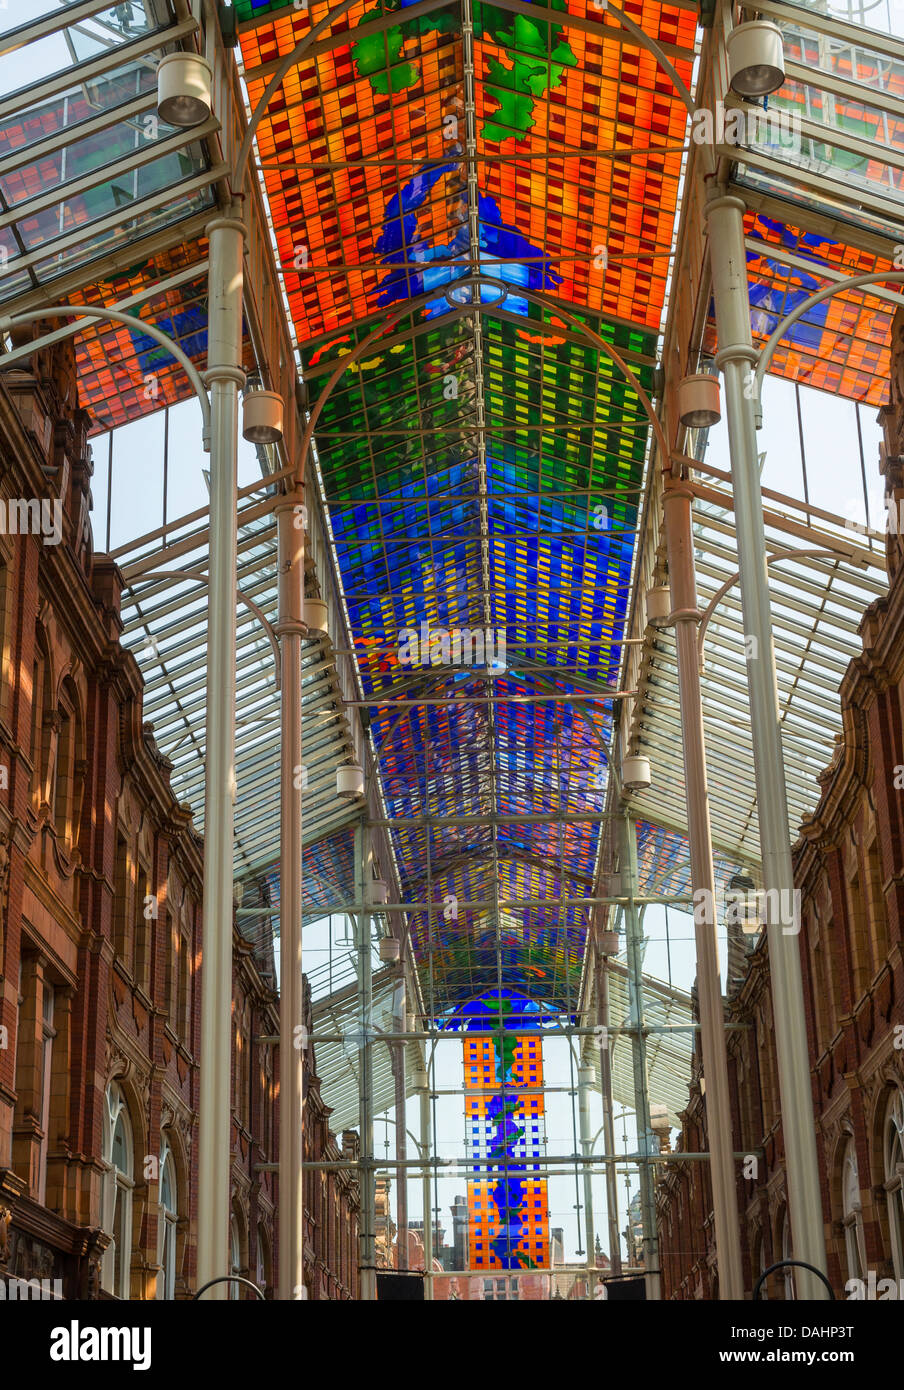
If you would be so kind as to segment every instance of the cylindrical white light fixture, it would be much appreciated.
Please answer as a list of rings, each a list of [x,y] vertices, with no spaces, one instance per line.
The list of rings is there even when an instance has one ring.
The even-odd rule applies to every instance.
[[[597,943],[600,954],[604,956],[614,956],[618,954],[618,933],[614,931],[601,931],[597,938]]]
[[[667,1134],[671,1127],[667,1106],[662,1103],[651,1103],[649,1107],[651,1129],[658,1135]]]
[[[388,885],[385,881],[377,879],[370,882],[370,903],[374,905],[380,905],[385,904],[388,900]]]
[[[256,444],[274,444],[283,438],[283,425],[284,403],[279,393],[263,390],[252,390],[244,395],[242,404],[243,414],[243,439]]]
[[[324,637],[328,635],[328,606],[324,600],[317,598],[304,598],[303,620],[308,630],[308,637]]]
[[[339,766],[336,772],[336,784],[337,794],[348,799],[354,799],[364,794],[364,776],[363,769],[355,763]]]
[[[388,936],[380,938],[379,945],[379,952],[380,960],[385,963],[397,963],[400,958],[400,942],[394,937]]]
[[[189,127],[201,124],[210,117],[212,108],[212,70],[206,59],[194,52],[181,51],[163,56],[157,68],[157,109],[160,120],[172,126]]]
[[[623,758],[621,766],[621,778],[623,789],[630,791],[641,791],[649,788],[652,781],[650,760],[642,756],[630,756]]]
[[[746,98],[764,97],[776,91],[783,85],[785,78],[784,51],[781,30],[771,21],[756,20],[739,25],[729,33],[726,44],[728,58],[730,87],[739,95]]]
[[[668,623],[671,612],[671,595],[669,585],[659,584],[651,587],[646,591],[645,598],[647,621],[654,626],[662,626]]]
[[[678,411],[681,424],[687,428],[699,429],[713,427],[721,419],[720,390],[718,378],[707,373],[697,373],[683,378],[678,387]]]

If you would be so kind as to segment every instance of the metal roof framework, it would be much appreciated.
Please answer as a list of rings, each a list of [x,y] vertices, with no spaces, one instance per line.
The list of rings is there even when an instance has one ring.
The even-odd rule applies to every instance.
[[[575,0],[545,8],[516,1],[395,6],[357,7],[288,78],[260,129],[251,189],[246,365],[287,394],[299,368],[313,396],[327,371],[379,323],[386,308],[435,290],[428,309],[411,312],[341,379],[323,413],[309,472],[309,588],[328,599],[334,643],[310,643],[305,658],[305,751],[313,770],[305,808],[313,911],[348,893],[348,827],[363,807],[336,805],[334,766],[353,756],[375,771],[370,814],[425,822],[380,834],[379,870],[403,899],[486,896],[489,906],[446,930],[412,913],[406,925],[415,949],[436,932],[416,982],[434,1016],[504,978],[570,1014],[589,1010],[585,911],[534,908],[506,918],[491,899],[565,897],[605,868],[600,821],[499,825],[498,816],[604,815],[611,795],[598,738],[649,749],[657,774],[653,791],[633,799],[650,881],[678,882],[686,827],[673,639],[645,625],[642,591],[661,569],[660,488],[638,399],[607,360],[554,314],[519,300],[518,284],[543,289],[621,350],[648,389],[657,357],[667,365],[666,409],[674,375],[715,349],[685,111],[651,56],[609,16]],[[170,333],[199,364],[206,354],[205,223],[224,187],[244,117],[276,60],[324,10],[239,2],[241,80],[222,46],[210,6],[147,0],[111,8],[92,0],[58,7],[0,35],[0,59],[26,51],[39,76],[0,99],[1,312],[25,311],[59,299],[125,306]],[[792,155],[760,132],[742,146],[719,145],[748,203],[748,268],[755,340],[761,343],[802,295],[840,275],[887,268],[904,236],[904,41],[802,6],[763,0],[756,7],[783,25],[791,63],[774,107],[800,119],[804,144]],[[775,565],[773,587],[788,786],[794,824],[811,807],[841,724],[832,697],[856,645],[858,614],[883,589],[880,541],[793,499],[780,499],[766,526],[776,550],[831,550]],[[126,637],[146,675],[146,712],[173,767],[173,784],[203,829],[205,515],[123,546]],[[241,729],[235,874],[278,894],[278,705],[272,649],[257,614],[241,606],[237,663]],[[757,865],[756,809],[736,773],[751,758],[737,592],[729,589],[709,624],[704,697],[715,846],[725,865]],[[891,314],[903,297],[890,285],[838,296],[794,326],[770,371],[873,405],[885,399]],[[76,337],[80,389],[99,431],[185,398],[185,381],[150,339],[95,322]],[[508,652],[490,685],[464,670],[447,681],[456,703],[395,716],[392,700],[422,695],[433,672],[407,671],[397,662],[399,632],[420,627],[505,630]],[[152,121],[158,57],[203,36],[215,66],[215,115],[203,128],[180,133]],[[262,480],[240,512],[240,590],[275,621],[275,527],[265,501],[300,432],[295,414],[284,454],[261,454]],[[699,463],[694,518],[701,606],[735,570],[730,489]],[[694,6],[643,0],[624,7],[690,79],[696,44]],[[702,98],[726,100],[721,8],[701,71]],[[476,267],[486,279],[480,308],[454,299],[454,285]],[[618,717],[603,695],[613,685],[638,692]],[[573,696],[591,689],[590,724],[575,715]],[[191,583],[153,575],[177,559]],[[471,815],[485,828],[435,823]],[[562,701],[527,703],[550,687]]]

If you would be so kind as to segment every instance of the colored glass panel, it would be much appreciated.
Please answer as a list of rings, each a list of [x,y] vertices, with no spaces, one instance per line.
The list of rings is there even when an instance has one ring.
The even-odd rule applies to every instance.
[[[549,1228],[546,1178],[539,1175],[545,1150],[542,1039],[539,1033],[518,1035],[513,1029],[541,1024],[534,1004],[524,996],[507,989],[489,992],[469,1006],[463,1028],[500,1028],[496,1038],[463,1038],[463,1054],[466,1134],[472,1176],[467,1185],[469,1220],[469,1263],[471,1270],[526,1270],[547,1268],[549,1264]]]
[[[891,323],[895,307],[867,289],[840,294],[811,307],[780,342],[769,368],[773,374],[878,407],[887,400],[890,365]],[[760,213],[748,213],[745,223],[752,334],[755,344],[761,345],[769,338],[781,319],[840,274],[853,276],[893,268],[891,262],[817,233],[806,233]],[[706,349],[714,353],[717,345],[714,318],[711,312],[707,333]]]

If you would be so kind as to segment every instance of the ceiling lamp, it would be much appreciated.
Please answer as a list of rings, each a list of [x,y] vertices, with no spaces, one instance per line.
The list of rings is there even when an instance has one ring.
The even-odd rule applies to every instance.
[[[650,759],[642,756],[630,756],[623,758],[621,766],[621,780],[623,789],[627,791],[641,791],[650,788],[652,779]]]
[[[243,439],[255,444],[275,444],[283,438],[283,419],[284,403],[282,397],[276,392],[261,390],[253,390],[246,393],[243,398]]]
[[[384,880],[377,879],[370,882],[370,905],[382,905],[388,902],[388,885]]]
[[[618,955],[619,947],[618,932],[609,930],[599,932],[596,942],[599,954],[606,957]]]
[[[707,373],[698,373],[683,378],[678,387],[678,411],[681,424],[686,428],[700,429],[714,426],[721,418],[719,378]]]
[[[779,89],[785,81],[784,53],[782,35],[777,25],[769,21],[758,20],[742,24],[734,28],[727,38],[727,48],[730,86],[739,96],[749,99],[765,97]]]
[[[336,773],[336,784],[337,794],[347,799],[354,799],[364,794],[364,775],[362,767],[355,763],[339,766]]]
[[[669,586],[665,584],[653,585],[646,591],[645,600],[647,621],[655,627],[662,627],[668,623],[671,612],[671,596]]]
[[[379,944],[379,954],[381,962],[388,964],[397,963],[400,958],[400,942],[395,938],[391,936],[381,937]]]
[[[309,637],[318,638],[328,636],[328,605],[323,599],[315,598],[305,598],[303,608],[303,620],[307,628]]]
[[[667,1106],[662,1103],[651,1103],[649,1107],[650,1126],[654,1133],[661,1138],[668,1135],[671,1127]]]
[[[203,123],[210,117],[212,109],[212,70],[207,60],[195,52],[180,51],[163,56],[157,69],[157,109],[160,120],[169,125],[180,127],[192,127]]]

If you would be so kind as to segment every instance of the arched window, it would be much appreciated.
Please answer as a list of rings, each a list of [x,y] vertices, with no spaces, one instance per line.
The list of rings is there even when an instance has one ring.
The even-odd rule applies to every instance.
[[[160,1209],[158,1239],[158,1259],[161,1269],[158,1279],[158,1298],[173,1300],[175,1296],[177,1215],[177,1192],[175,1168],[171,1152],[165,1146],[160,1166],[159,1187],[159,1197]]]
[[[886,1112],[884,1130],[884,1184],[887,1196],[890,1238],[895,1277],[900,1280],[904,1277],[904,1094],[896,1089],[890,1098]]]
[[[67,677],[61,689],[58,707],[58,728],[53,797],[54,822],[59,838],[67,845],[75,844],[78,838],[83,783],[82,742],[77,693],[73,682]]]
[[[766,1233],[761,1228],[756,1234],[753,1249],[753,1255],[754,1283],[762,1275],[767,1267],[767,1254]],[[758,1297],[762,1300],[768,1300],[769,1295],[768,1291],[769,1279],[762,1284]]]
[[[793,1258],[790,1220],[787,1206],[783,1214],[781,1230],[781,1240],[782,1260],[787,1260]],[[786,1265],[782,1271],[784,1290],[784,1297],[786,1301],[792,1301],[796,1299],[793,1268]]]
[[[46,779],[49,745],[49,729],[46,720],[51,711],[52,697],[50,686],[50,659],[45,633],[40,625],[36,628],[34,661],[32,670],[31,757],[33,767],[31,785],[33,810],[38,811],[46,795]]]
[[[865,1277],[866,1261],[859,1174],[855,1144],[853,1138],[849,1138],[845,1145],[842,1160],[841,1184],[842,1212],[849,1279],[861,1279]]]
[[[230,1224],[230,1274],[243,1277],[244,1273],[242,1255],[242,1234],[238,1216],[234,1211]],[[242,1298],[243,1286],[232,1281],[229,1285],[229,1299],[237,1301]]]
[[[131,1126],[125,1101],[120,1086],[115,1082],[108,1086],[104,1119],[104,1160],[108,1166],[104,1197],[104,1230],[111,1235],[111,1242],[105,1254],[103,1270],[103,1286],[109,1292],[124,1300],[130,1296],[130,1272],[132,1248],[132,1192],[134,1185],[134,1150]]]
[[[255,1282],[262,1291],[266,1291],[269,1281],[269,1269],[268,1246],[265,1232],[262,1224],[258,1222],[257,1233],[257,1253]]]
[[[41,1107],[40,1111],[41,1139],[39,1162],[37,1200],[43,1205],[46,1199],[47,1162],[49,1149],[53,1063],[53,1044],[57,1034],[54,1025],[54,1006],[55,998],[53,985],[45,978],[43,984],[40,1081],[41,1091]]]

